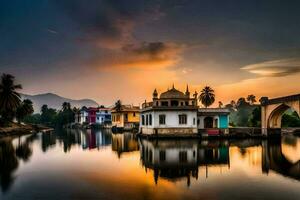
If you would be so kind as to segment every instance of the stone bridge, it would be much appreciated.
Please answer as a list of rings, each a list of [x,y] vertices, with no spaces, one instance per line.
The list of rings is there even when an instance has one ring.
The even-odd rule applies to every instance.
[[[281,129],[281,122],[282,116],[286,110],[290,109],[291,108],[297,112],[300,117],[300,94],[296,94],[298,95],[294,95],[283,97],[271,99],[268,99],[268,97],[263,97],[260,99],[261,105],[261,112],[262,132],[265,136],[266,135],[273,129]]]

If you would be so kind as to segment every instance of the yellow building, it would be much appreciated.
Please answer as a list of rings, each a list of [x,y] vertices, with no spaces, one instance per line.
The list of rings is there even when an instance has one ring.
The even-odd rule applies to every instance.
[[[124,105],[122,105],[120,109],[116,110],[117,109],[114,109],[111,111],[112,115],[112,126],[119,129],[130,130],[134,128],[137,128],[139,124],[139,114],[140,110],[138,106]]]

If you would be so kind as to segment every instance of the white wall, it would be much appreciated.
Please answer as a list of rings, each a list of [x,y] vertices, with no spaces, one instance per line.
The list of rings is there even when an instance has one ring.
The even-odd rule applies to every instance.
[[[197,111],[147,111],[149,112],[145,112],[140,115],[140,127],[155,128],[197,128]],[[187,124],[179,124],[179,115],[181,115],[182,114],[186,114],[187,116]],[[166,117],[166,121],[165,125],[160,125],[159,122],[159,115],[165,115]],[[146,125],[146,116],[148,114],[152,114],[152,125]],[[142,125],[142,115],[144,115],[145,117],[145,125]],[[195,125],[193,122],[194,118],[195,120]]]

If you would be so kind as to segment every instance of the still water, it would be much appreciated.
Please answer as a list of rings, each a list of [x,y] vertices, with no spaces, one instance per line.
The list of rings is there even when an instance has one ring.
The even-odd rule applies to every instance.
[[[42,133],[11,139],[7,138],[0,140],[0,199],[121,199],[242,199],[300,199],[300,139],[292,136],[287,136],[277,140],[241,140],[237,141],[219,140],[204,141],[198,140],[162,140],[156,141],[138,140],[131,133],[117,134],[112,134],[108,131],[58,131],[52,134]]]

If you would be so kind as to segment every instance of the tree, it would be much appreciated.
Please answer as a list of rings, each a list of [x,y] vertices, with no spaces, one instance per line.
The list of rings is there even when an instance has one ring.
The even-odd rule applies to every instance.
[[[214,91],[211,87],[207,86],[203,88],[200,94],[199,99],[201,102],[206,108],[213,104],[215,101],[215,96]]]
[[[16,91],[23,88],[20,84],[15,84],[15,77],[9,74],[2,74],[1,78],[0,87],[0,114],[5,124],[13,119],[14,116],[17,109],[21,103],[21,99],[20,94]]]
[[[232,106],[232,108],[236,108],[236,106],[237,106],[235,101],[233,99],[230,103]]]
[[[19,124],[26,116],[30,115],[34,112],[33,105],[32,101],[28,99],[25,99],[17,109],[16,113],[16,117],[18,121]]]
[[[291,113],[284,113],[284,116],[283,114],[281,122],[282,127],[300,127],[300,119],[296,111],[295,111]]]
[[[250,104],[251,105],[253,105],[256,101],[256,95],[255,97],[252,93],[251,95],[248,95],[247,100]]]
[[[252,127],[260,127],[261,125],[261,107],[259,106],[257,106],[252,112],[251,118],[249,120],[249,126]]]
[[[41,114],[40,118],[41,123],[46,125],[53,126],[56,124],[56,120],[55,122],[57,115],[57,113],[55,109],[50,108],[49,109],[47,105],[43,105],[41,108]]]
[[[219,106],[218,104],[219,108],[221,108],[223,107],[223,103],[220,101],[218,102]]]
[[[115,103],[114,109],[118,112],[122,110],[122,104],[121,100],[117,100]]]
[[[71,104],[68,102],[63,102],[62,107],[63,112],[64,111],[71,110]]]

